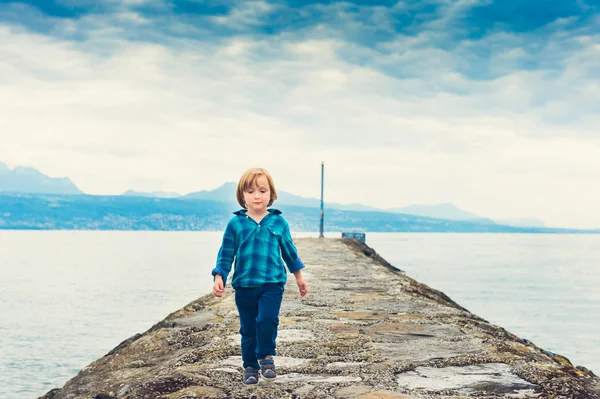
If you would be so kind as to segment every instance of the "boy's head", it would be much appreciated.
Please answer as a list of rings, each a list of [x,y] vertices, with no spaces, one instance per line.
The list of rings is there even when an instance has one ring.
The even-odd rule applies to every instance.
[[[257,180],[262,176],[266,178],[269,188],[270,194],[270,198],[269,202],[267,206],[271,206],[277,198],[277,194],[275,188],[273,180],[269,172],[262,168],[251,168],[244,173],[240,179],[236,191],[236,195],[238,202],[243,208],[247,209],[244,197],[244,192],[257,185]]]

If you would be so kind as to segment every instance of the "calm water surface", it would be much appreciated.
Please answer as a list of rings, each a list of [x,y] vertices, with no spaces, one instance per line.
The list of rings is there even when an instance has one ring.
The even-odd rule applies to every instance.
[[[0,231],[0,312],[3,321],[0,325],[0,399],[35,398],[55,387],[60,387],[89,363],[104,355],[124,340],[139,332],[143,332],[172,312],[210,291],[212,286],[210,275],[221,240],[221,233],[201,232],[118,232],[68,231]]]
[[[221,240],[221,232],[174,232],[0,231],[0,343],[0,399],[35,398],[56,387],[60,387],[89,363],[104,355],[122,341],[139,332],[143,332],[172,312],[210,291],[213,282],[210,276]],[[436,234],[368,233],[366,242],[393,264],[406,271],[408,275],[446,293],[454,300],[474,313],[544,348],[566,356],[574,363],[583,365],[598,372],[600,368],[600,255],[600,236],[469,234]],[[318,295],[318,287],[312,287],[311,294]],[[325,235],[339,238],[339,232]],[[297,237],[317,235],[301,233]]]

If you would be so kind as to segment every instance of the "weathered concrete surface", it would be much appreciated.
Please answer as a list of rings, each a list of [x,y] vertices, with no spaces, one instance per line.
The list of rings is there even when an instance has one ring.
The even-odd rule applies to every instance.
[[[297,246],[307,267],[304,273],[311,293],[305,298],[299,298],[293,278],[289,279],[281,314],[277,362],[279,376],[276,383],[247,386],[242,385],[237,313],[230,288],[221,300],[206,295],[172,314],[145,333],[131,337],[102,358],[92,363],[62,388],[48,392],[43,399],[90,398],[101,399],[122,398],[126,399],[155,398],[173,399],[194,398],[323,398],[355,399],[396,398],[566,398],[589,399],[600,398],[600,379],[584,368],[575,368],[563,357],[553,355],[470,313],[453,302],[447,296],[407,277],[376,255],[372,249],[355,241],[324,239],[297,239]]]

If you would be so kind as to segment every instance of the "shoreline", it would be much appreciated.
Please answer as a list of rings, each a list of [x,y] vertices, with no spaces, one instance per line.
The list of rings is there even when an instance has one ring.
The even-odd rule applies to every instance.
[[[600,379],[583,367],[574,368],[565,357],[551,354],[469,312],[443,294],[406,276],[365,244],[350,240],[298,238],[297,245],[307,266],[305,278],[311,288],[309,295],[301,299],[297,294],[293,278],[289,278],[282,308],[277,361],[280,376],[274,385],[259,384],[260,397],[291,398],[447,397],[451,394],[485,398],[523,397],[566,398],[600,398]],[[50,391],[41,398],[121,398],[248,397],[253,389],[242,384],[237,329],[239,325],[230,287],[221,300],[209,294],[176,311],[144,333],[134,335],[83,370],[62,388]]]

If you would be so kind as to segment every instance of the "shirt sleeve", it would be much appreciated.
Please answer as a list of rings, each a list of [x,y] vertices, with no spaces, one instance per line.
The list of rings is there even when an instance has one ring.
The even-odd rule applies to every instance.
[[[230,273],[236,250],[235,243],[236,233],[232,221],[229,221],[223,235],[222,244],[219,251],[216,263],[216,267],[212,270],[213,282],[217,274],[222,275],[224,286],[226,285],[227,277]]]
[[[282,257],[287,266],[287,267],[291,274],[298,270],[305,268],[305,266],[300,258],[299,258],[296,247],[292,239],[289,227],[286,222],[283,234],[282,239],[281,249]]]

